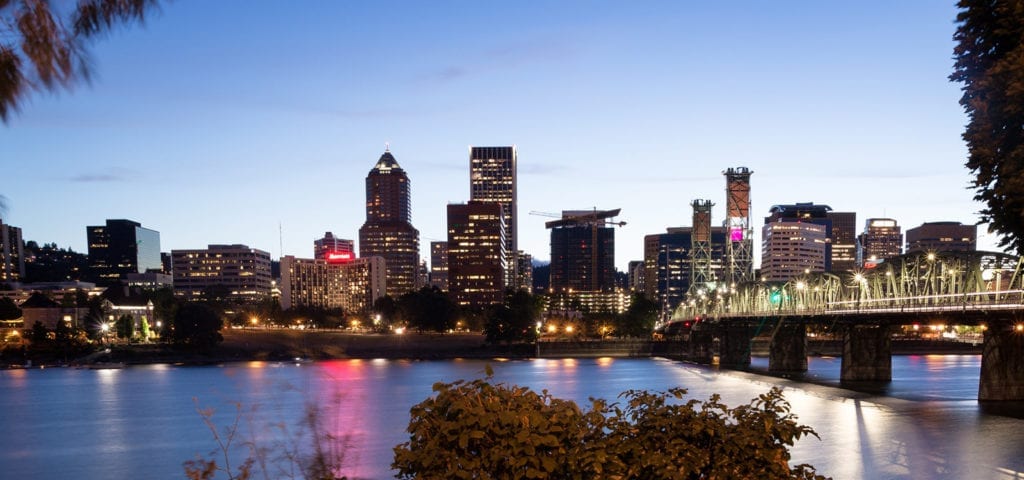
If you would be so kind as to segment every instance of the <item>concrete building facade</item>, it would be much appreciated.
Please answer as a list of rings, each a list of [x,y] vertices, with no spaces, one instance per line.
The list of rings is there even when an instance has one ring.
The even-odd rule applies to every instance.
[[[328,231],[322,238],[314,240],[314,259],[323,259],[327,260],[329,254],[333,254],[338,259],[342,259],[351,260],[355,258],[355,244],[353,240],[335,237],[332,232]],[[345,257],[346,253],[349,256]]]
[[[830,271],[835,273],[850,272],[857,268],[857,253],[856,212],[828,212],[828,216],[831,221],[830,247],[831,251],[831,266]]]
[[[270,254],[266,251],[250,248],[245,245],[236,244],[232,245],[209,245],[206,249],[172,250],[172,269],[175,294],[189,301],[202,300],[211,296],[238,302],[257,302],[269,296],[272,282],[270,266]]]
[[[862,268],[872,268],[878,263],[890,258],[902,255],[903,237],[901,229],[896,220],[889,218],[868,218],[865,223],[864,231],[858,237],[858,266]]]
[[[21,229],[4,223],[0,219],[0,283],[7,283],[20,282],[25,276],[24,242]]]
[[[325,259],[301,259],[290,255],[281,258],[281,305],[283,309],[298,307],[312,307],[330,309],[341,309],[347,313],[368,313],[376,300],[384,296],[386,291],[386,270],[384,258],[378,257],[360,258],[341,263],[333,263]]]
[[[946,222],[926,222],[920,226],[906,230],[906,253],[925,252],[974,251],[977,249],[977,225],[964,225],[959,222],[948,221]]]
[[[782,282],[810,273],[827,272],[828,259],[828,236],[826,227],[819,224],[795,221],[778,221],[764,225],[762,232],[762,252],[761,281]]]
[[[448,237],[447,241],[449,293],[454,301],[462,306],[483,307],[503,301],[506,282],[506,270],[508,266],[502,204],[472,201],[465,204],[448,204],[447,211]]]

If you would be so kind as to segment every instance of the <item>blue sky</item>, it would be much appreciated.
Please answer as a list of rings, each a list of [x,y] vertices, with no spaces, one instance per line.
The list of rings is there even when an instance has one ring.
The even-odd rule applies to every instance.
[[[752,169],[753,221],[757,234],[770,205],[810,201],[857,213],[859,224],[869,217],[893,217],[906,229],[928,221],[951,220],[974,224],[980,205],[972,200],[961,133],[967,118],[958,104],[959,86],[950,82],[955,11],[953,2],[308,2],[266,2],[177,0],[139,26],[120,29],[93,45],[94,80],[69,92],[35,95],[0,132],[1,194],[8,198],[7,222],[23,228],[25,238],[86,251],[85,227],[112,218],[130,218],[160,232],[162,249],[199,248],[212,243],[242,243],[281,255],[312,256],[312,241],[327,231],[352,239],[365,219],[363,180],[388,143],[412,182],[413,217],[426,258],[430,241],[445,239],[445,204],[469,199],[468,145],[518,145],[520,246],[540,260],[550,257],[545,219],[528,212],[622,208],[616,242],[616,266],[642,258],[642,236],[691,223],[691,199],[713,200],[713,223],[723,221],[725,201],[724,169],[743,165]],[[980,228],[979,248],[994,249],[995,239]]]

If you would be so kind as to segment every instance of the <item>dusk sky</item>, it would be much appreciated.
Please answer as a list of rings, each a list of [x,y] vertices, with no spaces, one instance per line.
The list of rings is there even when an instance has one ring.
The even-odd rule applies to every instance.
[[[162,251],[238,243],[284,255],[312,257],[312,242],[326,231],[354,240],[365,218],[365,178],[387,143],[412,182],[413,225],[420,230],[421,255],[429,259],[429,241],[446,239],[445,205],[469,198],[468,146],[517,145],[519,154],[519,246],[540,261],[550,258],[547,219],[528,212],[620,208],[627,225],[616,231],[616,266],[642,259],[644,235],[691,224],[691,200],[712,199],[715,225],[725,216],[725,168],[746,166],[755,172],[751,179],[755,249],[760,258],[760,228],[771,205],[801,202],[827,203],[836,211],[855,211],[861,228],[868,217],[892,217],[906,230],[927,221],[977,222],[961,133],[967,118],[959,105],[959,85],[950,82],[956,10],[952,2],[475,2],[273,2],[181,0],[165,5],[143,25],[119,29],[92,45],[94,79],[70,92],[34,95],[0,132],[5,222],[22,228],[25,239],[86,251],[86,227],[113,218],[129,218],[160,232]],[[995,250],[996,239],[980,226],[979,249]]]

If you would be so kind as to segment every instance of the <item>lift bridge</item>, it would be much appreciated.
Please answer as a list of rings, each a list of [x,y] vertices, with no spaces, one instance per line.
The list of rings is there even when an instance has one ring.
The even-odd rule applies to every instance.
[[[696,292],[674,312],[671,320],[658,327],[661,332],[679,332],[684,325],[690,339],[685,356],[695,361],[710,363],[716,356],[721,366],[745,368],[750,362],[750,342],[755,335],[770,335],[769,370],[780,373],[807,371],[806,336],[807,326],[825,327],[840,334],[843,341],[841,381],[891,381],[891,333],[894,327],[913,324],[974,325],[984,329],[984,348],[979,393],[980,400],[1024,400],[1024,259],[1003,253],[975,252],[928,252],[908,254],[887,260],[872,269],[841,274],[808,273],[785,282],[752,282],[720,286],[714,290]]]

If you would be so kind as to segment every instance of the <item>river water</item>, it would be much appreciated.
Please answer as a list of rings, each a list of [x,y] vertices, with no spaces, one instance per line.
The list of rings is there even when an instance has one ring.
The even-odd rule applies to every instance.
[[[256,362],[204,367],[140,366],[114,370],[45,369],[0,371],[0,478],[60,479],[183,478],[182,462],[216,449],[216,443],[195,408],[214,407],[213,422],[221,429],[239,418],[240,429],[235,441],[251,440],[272,447],[294,435],[306,403],[320,404],[325,427],[345,442],[344,473],[351,478],[390,478],[391,447],[404,441],[409,408],[430,395],[433,382],[482,377],[486,365],[493,366],[495,380],[525,385],[585,404],[589,396],[611,399],[626,389],[662,389],[679,385],[701,400],[718,392],[728,406],[742,403],[780,384],[800,421],[813,427],[822,437],[801,439],[793,451],[794,463],[809,463],[836,479],[1024,478],[1024,421],[1016,404],[995,414],[981,408],[976,400],[980,356],[894,356],[893,383],[861,393],[823,385],[838,381],[839,358],[811,358],[808,376],[820,384],[799,383],[748,373],[723,371],[661,359],[548,359],[513,361],[466,361],[337,360],[307,364]],[[754,368],[767,362],[755,358]]]

